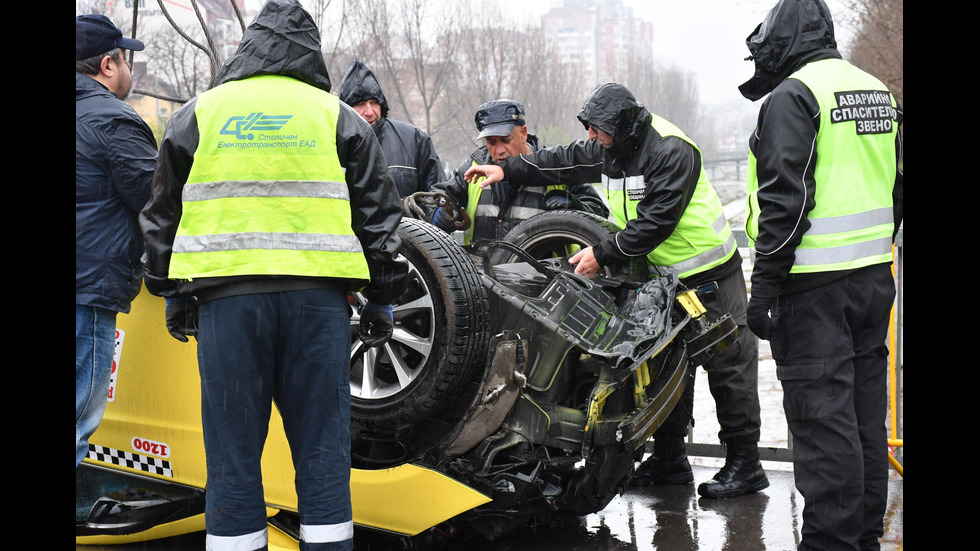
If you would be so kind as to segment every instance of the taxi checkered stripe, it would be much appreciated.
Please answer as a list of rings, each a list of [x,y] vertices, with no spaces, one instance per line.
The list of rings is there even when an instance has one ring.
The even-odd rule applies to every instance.
[[[89,446],[88,458],[99,461],[127,467],[138,470],[150,473],[169,477],[173,478],[173,474],[170,462],[162,459],[147,456],[97,445],[91,444]]]

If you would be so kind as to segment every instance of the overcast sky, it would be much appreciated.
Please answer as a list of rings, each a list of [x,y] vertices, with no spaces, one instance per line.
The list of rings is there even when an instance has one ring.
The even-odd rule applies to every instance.
[[[702,103],[709,104],[733,99],[745,101],[736,88],[753,75],[753,63],[743,60],[748,54],[744,41],[775,4],[777,0],[623,0],[624,4],[633,8],[635,16],[654,23],[654,54],[656,58],[672,62],[682,69],[696,74]],[[561,0],[496,0],[512,15],[523,11],[535,25],[552,4],[561,5]],[[825,0],[836,21],[844,20],[843,0]],[[847,30],[837,23],[836,29],[839,45],[847,45]]]
[[[777,0],[623,0],[624,4],[633,8],[635,16],[654,23],[654,55],[658,59],[672,63],[684,70],[696,74],[702,103],[710,104],[732,100],[743,100],[736,87],[751,77],[753,72],[752,63],[744,60],[748,53],[744,40],[775,4]],[[541,16],[553,5],[562,5],[562,0],[478,0],[484,4],[497,3],[506,15],[522,24],[539,25]],[[834,16],[839,45],[847,47],[849,39],[849,30],[840,22],[851,15],[843,11],[846,0],[825,0]],[[261,5],[261,0],[247,0],[250,5]]]

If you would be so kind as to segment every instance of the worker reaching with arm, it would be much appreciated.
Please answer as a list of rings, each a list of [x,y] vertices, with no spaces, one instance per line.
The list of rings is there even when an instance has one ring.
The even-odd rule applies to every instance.
[[[484,177],[482,185],[494,185],[505,178],[513,185],[541,185],[599,181],[615,220],[623,229],[610,238],[571,257],[577,273],[594,273],[603,267],[629,262],[636,257],[646,257],[658,270],[675,273],[688,288],[717,281],[720,299],[705,305],[712,317],[730,314],[738,326],[738,341],[704,366],[717,407],[721,440],[727,445],[726,465],[710,480],[699,485],[700,495],[713,498],[735,497],[758,491],[770,485],[759,460],[760,412],[757,387],[758,367],[758,340],[746,327],[745,312],[747,297],[740,256],[719,199],[704,170],[699,148],[678,127],[651,113],[623,86],[610,82],[594,88],[577,117],[589,132],[590,139],[503,161],[496,165],[473,166],[465,175],[468,180]],[[688,483],[694,481],[684,442],[693,412],[694,375],[691,369],[684,397],[654,437],[654,455],[641,465],[634,480],[638,483]]]

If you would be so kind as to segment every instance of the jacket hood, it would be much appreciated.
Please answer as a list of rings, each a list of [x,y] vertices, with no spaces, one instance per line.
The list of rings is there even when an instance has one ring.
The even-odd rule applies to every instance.
[[[238,49],[223,63],[212,86],[217,86],[226,82],[266,74],[288,76],[329,92],[331,88],[330,80],[320,47],[319,32],[313,19],[296,0],[268,0],[244,33]]]
[[[738,87],[743,96],[754,101],[766,95],[806,61],[821,52],[828,52],[840,57],[836,50],[836,43],[831,13],[823,0],[779,0],[766,17],[745,40],[751,56],[745,59],[754,61],[755,71],[753,77]]]
[[[341,83],[339,93],[340,100],[350,106],[372,99],[377,100],[381,106],[381,117],[386,119],[389,108],[386,98],[373,72],[359,59],[355,59],[349,64]]]
[[[632,93],[624,86],[614,83],[607,83],[597,86],[587,97],[578,117],[588,131],[590,124],[613,137],[613,145],[608,151],[615,157],[619,157],[626,153],[630,152],[651,125],[651,114],[643,105],[638,103]]]

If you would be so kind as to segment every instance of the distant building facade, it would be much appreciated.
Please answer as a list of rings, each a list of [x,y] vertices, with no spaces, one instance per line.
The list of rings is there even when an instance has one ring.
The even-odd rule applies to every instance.
[[[581,69],[582,86],[587,90],[601,82],[622,80],[622,76],[632,63],[650,63],[653,56],[653,24],[634,17],[632,8],[625,6],[621,0],[564,0],[563,6],[550,9],[541,19],[541,26],[546,36],[556,47],[560,60],[563,64]]]

